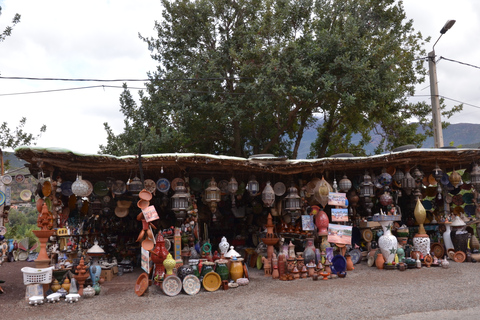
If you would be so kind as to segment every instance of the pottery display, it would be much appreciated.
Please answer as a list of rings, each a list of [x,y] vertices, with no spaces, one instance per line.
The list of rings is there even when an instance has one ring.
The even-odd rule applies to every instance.
[[[243,258],[233,258],[231,259],[230,272],[230,278],[234,281],[236,281],[238,279],[243,277],[244,273],[243,262]]]
[[[215,271],[220,277],[222,281],[227,280],[229,280],[229,276],[230,274],[229,270],[227,266],[227,262],[229,262],[225,259],[219,259],[215,261],[216,264]]]
[[[443,239],[445,247],[445,251],[448,251],[448,249],[452,249],[454,248],[453,243],[451,239],[451,223],[449,222],[445,222],[446,231],[443,234]]]
[[[91,298],[91,297],[95,296],[95,289],[89,285],[87,287],[83,289],[83,297],[86,298]]]
[[[228,242],[227,241],[226,237],[222,237],[221,241],[218,246],[222,257],[224,257],[228,250],[230,246]]]
[[[303,253],[304,264],[308,265],[311,262],[316,263],[316,257],[315,252],[314,239],[312,238],[307,238],[306,241],[307,241],[305,249]]]

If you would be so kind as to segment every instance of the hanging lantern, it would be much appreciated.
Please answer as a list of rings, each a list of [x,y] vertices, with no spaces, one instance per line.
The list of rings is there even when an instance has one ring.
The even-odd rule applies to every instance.
[[[410,195],[412,190],[415,186],[415,180],[411,175],[409,171],[407,171],[404,176],[401,183],[402,187],[408,196],[409,195]]]
[[[480,166],[477,166],[479,165],[475,163],[470,174],[471,178],[471,182],[477,190],[480,188]]]
[[[432,174],[434,178],[437,182],[438,186],[440,183],[441,179],[443,176],[443,172],[441,168],[437,165],[433,171]]]
[[[456,188],[460,185],[462,181],[461,176],[457,171],[453,170],[449,177],[449,180],[452,185]]]
[[[348,192],[351,188],[352,186],[352,182],[348,179],[346,175],[344,175],[342,179],[339,182],[339,187],[340,191],[344,192]]]
[[[138,196],[139,192],[143,189],[143,184],[140,179],[136,176],[130,181],[129,186],[129,190],[132,194],[134,196]]]
[[[271,181],[268,181],[262,193],[262,200],[265,206],[268,207],[272,207],[275,201],[275,194],[270,182]]]
[[[296,211],[301,209],[300,206],[300,201],[301,197],[299,196],[297,188],[292,185],[288,190],[288,194],[285,198],[285,210],[288,211]]]
[[[256,180],[254,175],[252,175],[250,179],[250,182],[249,180],[247,186],[248,192],[249,192],[251,196],[255,196],[258,194],[259,190],[259,184],[257,180]]]
[[[89,188],[88,183],[83,180],[81,175],[77,175],[76,181],[72,183],[71,187],[72,193],[79,197],[84,197],[88,196]]]
[[[422,182],[424,175],[424,173],[420,170],[417,168],[415,168],[412,173],[413,174],[411,174],[415,181],[419,183]]]
[[[228,185],[227,189],[230,194],[236,194],[236,193],[238,190],[238,183],[236,179],[232,176],[232,177],[229,182]]]
[[[364,177],[364,181],[361,183],[360,194],[361,197],[370,197],[374,196],[374,185],[373,185],[371,176],[366,173],[365,173]]]
[[[389,186],[390,185],[392,181],[392,177],[389,173],[385,172],[384,172],[382,173],[381,173],[377,180],[379,184],[383,187]]]
[[[186,191],[186,188],[183,181],[179,181],[176,186],[175,189],[175,194],[172,196],[171,201],[171,205],[172,211],[174,211],[177,219],[181,220],[186,218],[186,212],[188,208],[189,204],[189,195]]]
[[[393,203],[393,199],[389,192],[384,192],[380,197],[380,202],[384,207],[391,205]]]
[[[393,176],[392,175],[393,180],[399,184],[401,184],[401,182],[404,177],[404,172],[402,170],[398,169],[396,169],[396,170]]]
[[[212,212],[212,213],[216,211],[217,205],[217,203],[221,201],[221,192],[219,188],[218,188],[214,178],[212,177],[211,182],[210,180],[209,186],[205,191],[205,200],[209,206]]]

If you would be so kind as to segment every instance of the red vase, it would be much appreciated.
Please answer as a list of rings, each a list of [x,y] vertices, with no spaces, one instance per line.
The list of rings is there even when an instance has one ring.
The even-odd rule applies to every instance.
[[[322,209],[315,217],[315,224],[317,227],[319,236],[323,236],[328,235],[328,230],[329,220],[327,215]]]
[[[168,251],[165,246],[165,242],[163,236],[161,232],[159,232],[157,236],[156,243],[156,245],[152,252],[151,258],[153,263],[155,264],[155,268],[154,279],[157,279],[162,278],[165,273],[165,269],[163,263],[163,262],[166,258],[168,254]]]

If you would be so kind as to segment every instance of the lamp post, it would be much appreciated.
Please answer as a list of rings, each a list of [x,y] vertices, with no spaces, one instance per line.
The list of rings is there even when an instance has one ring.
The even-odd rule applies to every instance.
[[[435,54],[434,48],[437,43],[443,34],[444,34],[455,24],[456,20],[448,20],[443,27],[440,32],[441,34],[433,46],[432,51],[428,55],[429,64],[430,82],[431,99],[432,109],[432,117],[434,136],[434,148],[440,148],[444,146],[443,135],[439,102],[437,79],[436,71]]]

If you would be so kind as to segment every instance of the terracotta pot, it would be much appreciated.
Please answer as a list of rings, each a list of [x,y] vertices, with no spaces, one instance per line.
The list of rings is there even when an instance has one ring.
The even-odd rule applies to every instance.
[[[375,261],[375,264],[378,269],[384,269],[384,266],[385,260],[382,254],[379,252],[377,255],[377,257]]]
[[[346,255],[346,270],[349,271],[355,270],[354,269],[354,265],[350,255]]]
[[[243,259],[241,258],[239,258],[235,260],[231,260],[230,273],[230,278],[234,281],[236,281],[238,279],[243,277],[243,271],[244,273],[243,266]]]

